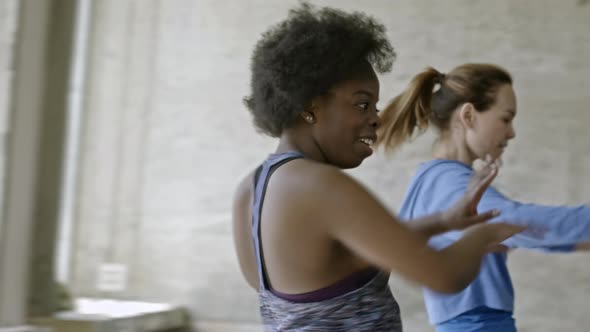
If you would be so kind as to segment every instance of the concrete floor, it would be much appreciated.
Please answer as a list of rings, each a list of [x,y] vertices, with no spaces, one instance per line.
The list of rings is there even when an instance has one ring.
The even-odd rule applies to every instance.
[[[203,322],[194,324],[195,332],[249,332],[261,332],[262,330],[261,326],[256,324],[237,323],[219,322]]]

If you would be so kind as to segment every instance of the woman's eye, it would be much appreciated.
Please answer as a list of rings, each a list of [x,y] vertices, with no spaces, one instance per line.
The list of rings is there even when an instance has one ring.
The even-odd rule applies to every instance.
[[[369,103],[361,103],[356,105],[363,110],[365,110],[365,111],[369,109]]]

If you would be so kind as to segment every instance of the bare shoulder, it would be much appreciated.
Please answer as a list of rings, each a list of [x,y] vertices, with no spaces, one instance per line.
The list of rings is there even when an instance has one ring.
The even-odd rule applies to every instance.
[[[307,234],[313,229],[313,233],[317,235],[316,239],[330,237],[326,232],[327,228],[327,219],[340,219],[341,217],[337,210],[337,205],[345,192],[343,188],[354,181],[349,175],[335,167],[303,159],[298,159],[287,163],[277,169],[270,179],[265,199],[266,213],[275,222],[266,226],[265,230],[272,234],[274,238],[282,238],[303,232]],[[232,219],[234,244],[240,268],[244,277],[250,286],[255,289],[258,287],[257,261],[252,242],[251,226],[252,220],[252,208],[254,196],[254,181],[256,170],[252,170],[240,181],[235,190],[233,200]],[[276,229],[277,225],[281,230]]]
[[[309,184],[317,195],[321,195],[326,200],[335,199],[339,201],[344,200],[352,200],[357,199],[359,195],[372,199],[374,198],[364,185],[344,171],[336,167],[330,165],[313,162],[310,162],[305,173],[309,175]]]
[[[325,189],[329,189],[327,185],[331,186],[335,186],[339,188],[344,187],[362,188],[362,185],[348,174],[340,169],[334,166],[309,160],[302,159],[294,162],[284,168],[285,173],[293,182],[302,186],[322,192]]]
[[[276,196],[289,203],[290,214],[296,211],[304,212],[309,215],[311,213],[326,222],[340,219],[342,212],[348,210],[341,208],[343,204],[363,210],[372,207],[380,207],[378,200],[359,182],[350,175],[337,167],[308,160],[297,160],[282,167],[281,173],[274,184],[280,189],[273,191]]]
[[[255,170],[244,177],[240,182],[235,190],[233,200],[232,219],[234,244],[238,259],[241,271],[249,285],[255,289],[257,285],[256,262],[256,258],[254,254],[250,232],[251,214],[251,208],[253,197],[254,178]]]
[[[239,202],[245,200],[249,200],[249,198],[253,192],[254,182],[254,178],[256,170],[252,170],[252,171],[242,178],[234,192],[234,202]]]

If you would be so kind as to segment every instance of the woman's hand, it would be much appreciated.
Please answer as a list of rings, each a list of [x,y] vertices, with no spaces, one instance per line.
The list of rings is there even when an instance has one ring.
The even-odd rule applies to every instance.
[[[485,191],[498,174],[498,170],[501,165],[501,160],[494,160],[489,156],[487,156],[484,166],[480,169],[474,172],[469,183],[466,193],[462,198],[449,209],[443,212],[442,221],[443,225],[449,230],[460,230],[476,224],[484,222],[499,215],[499,211],[495,210],[490,211],[480,214],[477,213],[477,207]]]
[[[527,227],[522,225],[518,225],[502,222],[485,224],[476,225],[467,229],[464,236],[475,236],[482,239],[483,243],[487,244],[484,250],[489,253],[496,252],[506,252],[510,249],[501,243],[504,241],[514,235],[524,231]]]

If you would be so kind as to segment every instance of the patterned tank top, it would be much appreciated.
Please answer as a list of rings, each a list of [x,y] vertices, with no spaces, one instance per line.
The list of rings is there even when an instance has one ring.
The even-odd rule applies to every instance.
[[[265,270],[260,237],[260,217],[267,185],[273,171],[285,163],[291,160],[304,157],[300,152],[288,152],[279,154],[272,154],[259,168],[255,177],[255,185],[252,215],[252,235],[254,243],[260,284],[259,291],[260,310],[265,331],[281,332],[286,331],[344,331],[401,332],[402,328],[399,307],[392,294],[388,284],[389,273],[380,271],[374,274],[370,279],[360,286],[341,294],[333,294],[334,296],[316,301],[309,301],[309,295],[306,301],[293,301],[270,288]],[[317,292],[305,293],[310,294]]]

